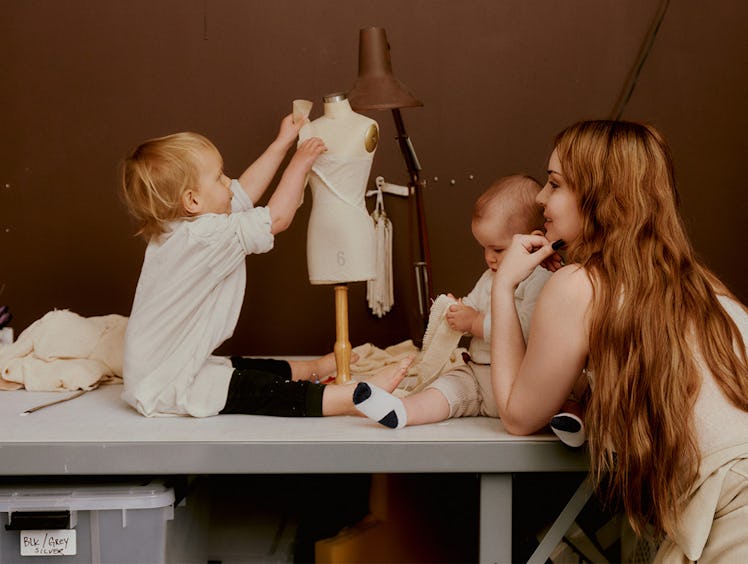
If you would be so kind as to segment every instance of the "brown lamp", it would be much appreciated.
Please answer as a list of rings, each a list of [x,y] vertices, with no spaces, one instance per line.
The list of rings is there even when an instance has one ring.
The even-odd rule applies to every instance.
[[[424,106],[422,102],[415,97],[404,84],[393,75],[389,46],[384,29],[379,27],[368,27],[360,30],[359,43],[359,75],[347,96],[353,110],[391,110],[394,118],[399,146],[405,160],[409,175],[409,193],[415,197],[410,203],[415,205],[418,234],[418,255],[414,261],[419,312],[422,325],[421,330],[425,329],[431,302],[434,298],[431,277],[431,262],[422,192],[426,182],[420,179],[421,168],[412,144],[405,130],[400,108]],[[414,338],[420,343],[423,331]]]
[[[424,104],[414,96],[405,85],[393,75],[389,46],[384,28],[376,27],[360,29],[359,46],[359,74],[352,88],[348,94],[349,102],[354,109],[370,110],[382,110],[409,107],[420,107]]]

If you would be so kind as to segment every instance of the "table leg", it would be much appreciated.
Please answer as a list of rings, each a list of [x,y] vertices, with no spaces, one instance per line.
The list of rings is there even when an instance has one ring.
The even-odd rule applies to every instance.
[[[547,532],[537,548],[528,561],[528,564],[541,564],[545,563],[556,546],[562,539],[586,504],[593,492],[592,482],[590,477],[586,476],[575,492],[572,497],[553,524]]]
[[[512,477],[510,473],[496,474],[484,474],[480,477],[480,529],[479,560],[480,564],[503,564],[511,562],[512,550]]]

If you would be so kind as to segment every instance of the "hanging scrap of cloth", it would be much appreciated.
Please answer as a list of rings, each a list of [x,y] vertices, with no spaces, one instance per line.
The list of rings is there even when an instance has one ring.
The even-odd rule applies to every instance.
[[[380,318],[390,311],[394,303],[394,298],[392,256],[393,232],[392,224],[385,211],[383,193],[388,193],[400,196],[408,196],[408,187],[386,183],[383,177],[379,176],[375,180],[377,190],[367,191],[366,197],[376,196],[376,203],[371,217],[374,224],[375,238],[375,278],[367,282],[367,298],[368,306],[376,316]]]

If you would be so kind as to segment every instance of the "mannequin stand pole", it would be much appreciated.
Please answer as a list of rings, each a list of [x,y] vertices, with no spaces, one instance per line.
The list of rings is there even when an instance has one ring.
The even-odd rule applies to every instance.
[[[337,371],[336,378],[336,384],[342,384],[351,381],[350,367],[350,363],[352,348],[349,341],[348,322],[348,287],[344,284],[339,284],[334,286],[335,294],[336,326],[336,341],[334,347]]]

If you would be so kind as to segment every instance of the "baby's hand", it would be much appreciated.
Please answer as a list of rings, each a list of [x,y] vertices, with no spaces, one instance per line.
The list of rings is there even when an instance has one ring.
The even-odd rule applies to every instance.
[[[299,131],[304,124],[308,122],[308,119],[300,120],[297,122],[293,122],[293,114],[289,114],[284,117],[281,123],[279,132],[276,139],[277,142],[282,144],[287,151],[292,146],[298,136]]]
[[[326,151],[327,149],[323,141],[318,137],[312,137],[300,143],[288,167],[299,167],[305,173],[309,171],[317,157]]]
[[[446,316],[447,324],[453,329],[465,333],[471,332],[473,322],[479,314],[478,311],[471,307],[463,304],[460,299],[458,302],[449,306]]]

